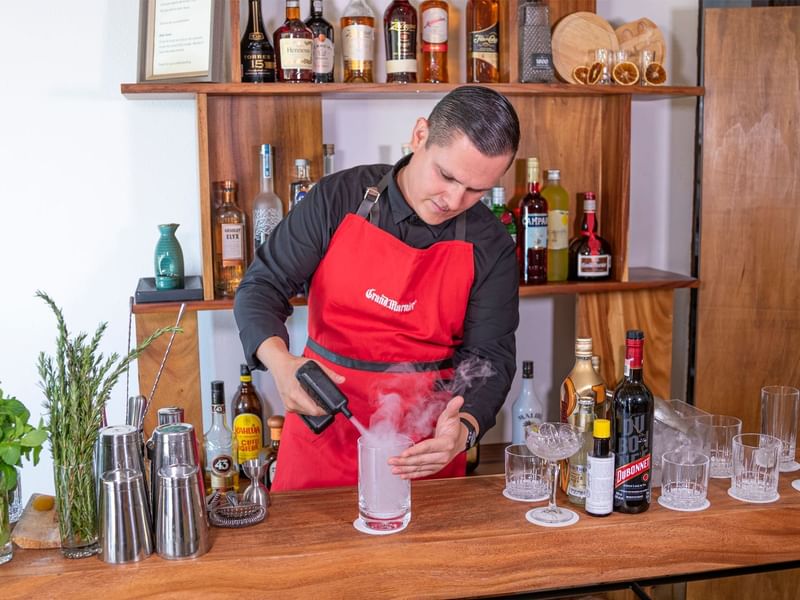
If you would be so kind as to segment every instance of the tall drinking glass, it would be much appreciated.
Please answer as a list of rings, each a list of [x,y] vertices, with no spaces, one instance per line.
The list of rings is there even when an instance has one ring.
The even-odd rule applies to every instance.
[[[559,508],[556,504],[556,494],[559,466],[559,461],[569,458],[579,451],[584,441],[584,435],[580,429],[565,423],[543,423],[537,428],[533,427],[529,430],[526,440],[526,444],[532,453],[548,461],[551,486],[549,502],[547,507],[542,507],[531,510],[526,515],[527,520],[538,525],[550,527],[558,527],[570,525],[578,521],[578,515],[569,509]]]
[[[388,463],[389,458],[398,456],[405,450],[413,445],[412,440],[406,436],[398,435],[390,438],[375,436],[363,436],[358,439],[359,477],[358,481],[359,497],[359,518],[363,527],[376,532],[390,532],[402,529],[409,523],[411,516],[411,490],[410,481],[392,473],[392,468]]]
[[[761,433],[778,438],[782,444],[779,467],[781,472],[788,472],[800,469],[800,464],[795,460],[798,419],[800,415],[800,390],[787,386],[777,385],[762,387],[761,392]]]

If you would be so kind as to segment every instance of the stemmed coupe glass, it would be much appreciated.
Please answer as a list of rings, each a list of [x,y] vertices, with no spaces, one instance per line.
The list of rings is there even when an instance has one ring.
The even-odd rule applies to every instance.
[[[563,423],[543,423],[537,427],[532,427],[529,431],[526,438],[526,444],[533,454],[547,461],[550,475],[551,488],[548,506],[530,510],[526,515],[527,520],[538,525],[550,527],[558,527],[570,525],[578,521],[578,515],[571,510],[557,507],[556,502],[556,491],[558,483],[559,461],[564,460],[574,455],[581,447],[583,443],[583,435],[580,430],[569,424]]]

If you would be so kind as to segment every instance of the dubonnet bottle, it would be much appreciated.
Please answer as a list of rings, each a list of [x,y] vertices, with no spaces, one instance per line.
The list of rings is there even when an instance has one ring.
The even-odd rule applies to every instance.
[[[654,409],[654,400],[652,394],[643,381],[643,355],[644,333],[639,330],[628,330],[626,337],[626,352],[624,378],[615,390],[613,402],[614,406],[613,434],[615,458],[614,497],[614,510],[623,513],[639,513],[648,509],[651,500],[652,468],[652,448]]]

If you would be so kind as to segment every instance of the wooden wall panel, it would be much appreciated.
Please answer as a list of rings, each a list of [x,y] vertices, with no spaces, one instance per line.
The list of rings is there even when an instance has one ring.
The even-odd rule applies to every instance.
[[[157,423],[157,409],[166,406],[179,406],[185,409],[185,421],[194,425],[199,444],[203,439],[202,405],[200,392],[199,351],[197,329],[197,311],[185,311],[180,324],[184,332],[176,334],[168,359],[144,422],[145,438],[149,437],[152,430]],[[169,335],[164,335],[153,343],[138,360],[139,393],[148,397],[169,341]],[[167,312],[136,314],[136,343],[140,343],[157,328],[174,325],[177,317],[177,308],[175,313]]]
[[[653,394],[663,398],[670,398],[670,384],[672,344],[673,292],[669,290],[644,290],[622,293],[582,294],[578,296],[576,337],[591,336],[594,342],[594,351],[601,359],[601,373],[609,388],[617,384],[622,377],[625,351],[625,334],[628,329],[641,329],[645,332],[644,379]]]
[[[740,599],[797,600],[800,596],[800,569],[743,576],[687,583],[686,600],[731,599],[736,598]]]
[[[800,385],[800,308],[797,302],[800,278],[797,266],[800,255],[800,169],[800,128],[797,123],[800,112],[800,7],[707,10],[705,14],[705,89],[701,232],[695,396],[697,405],[710,412],[740,416],[746,431],[759,430],[759,390],[764,384]],[[770,39],[769,52],[763,52],[765,39]]]
[[[599,190],[598,203],[599,233],[611,243],[613,255],[613,266],[612,277],[617,280],[627,281],[629,277],[628,268],[628,236],[630,204],[631,96],[605,97],[603,105],[602,126],[603,132],[601,154],[603,164],[601,172],[602,180]]]

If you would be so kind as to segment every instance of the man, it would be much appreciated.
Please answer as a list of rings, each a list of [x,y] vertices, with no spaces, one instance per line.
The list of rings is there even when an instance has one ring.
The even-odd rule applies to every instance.
[[[319,363],[348,397],[350,412],[366,426],[376,409],[376,395],[389,386],[400,393],[391,397],[406,413],[431,400],[429,392],[439,380],[452,376],[454,367],[471,358],[487,359],[495,373],[482,386],[450,399],[437,419],[434,434],[389,461],[402,478],[464,475],[466,449],[492,426],[508,392],[515,370],[515,332],[518,322],[518,269],[514,244],[504,227],[479,200],[511,166],[519,143],[519,121],[513,108],[503,96],[484,87],[464,86],[450,92],[434,108],[429,118],[416,120],[411,139],[412,154],[394,165],[370,165],[346,170],[322,179],[279,225],[258,252],[236,294],[234,312],[247,360],[255,367],[265,366],[272,374],[287,414],[281,441],[281,459],[273,490],[356,484],[358,431],[341,415],[320,435],[313,434],[297,416],[325,414],[296,382],[295,371],[309,358]],[[285,319],[293,312],[288,300],[309,284],[309,338],[303,358],[289,354]]]

